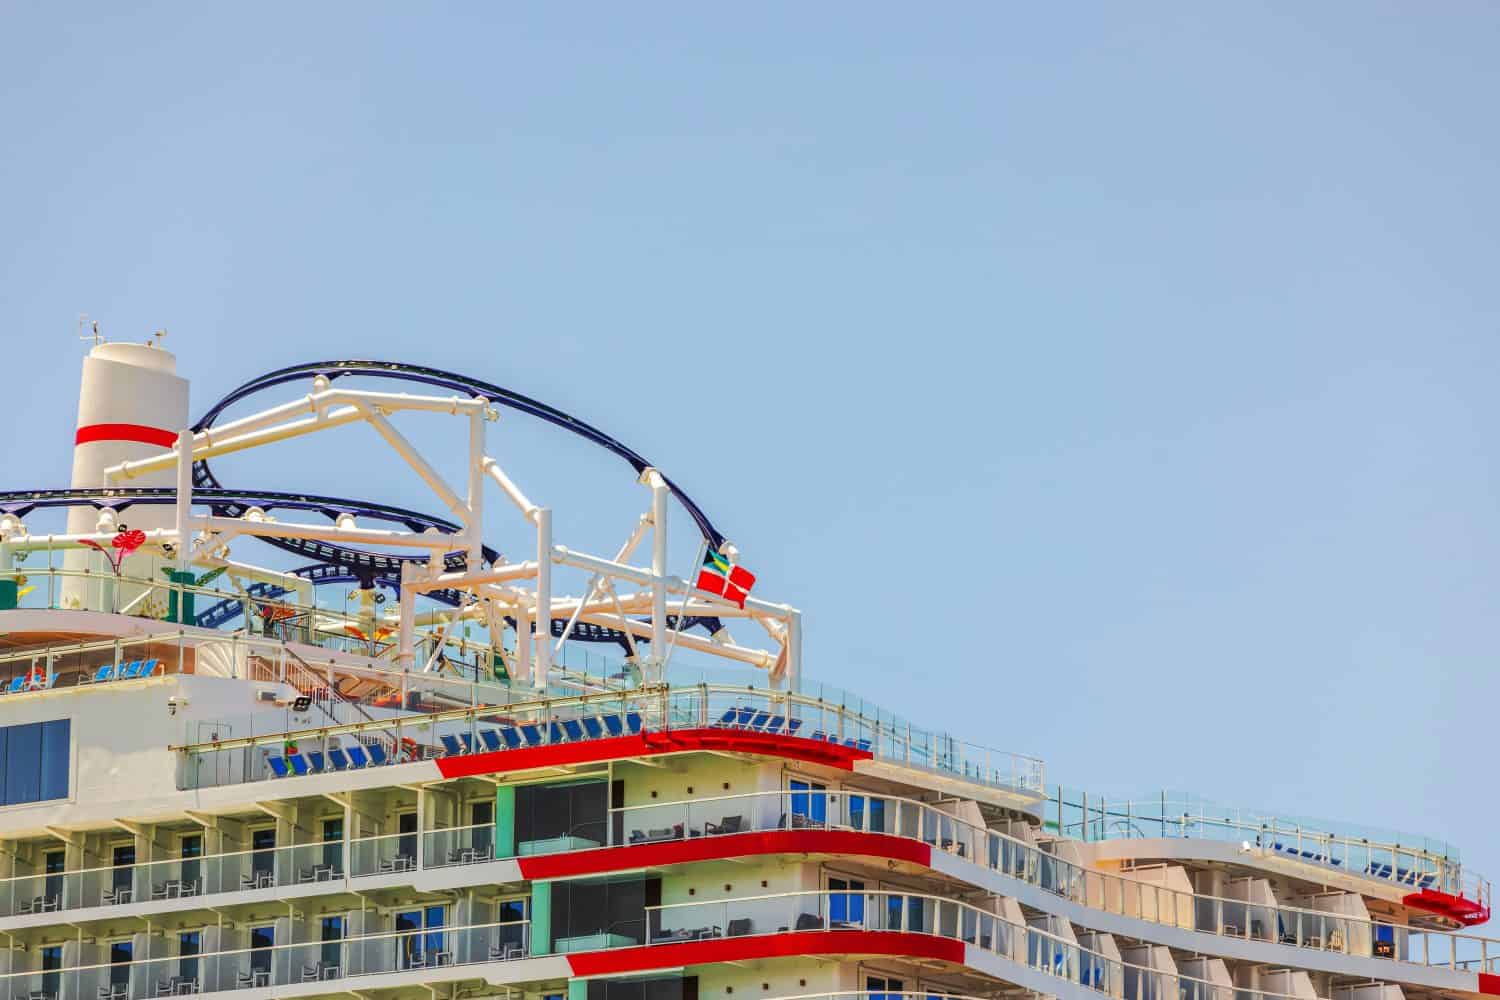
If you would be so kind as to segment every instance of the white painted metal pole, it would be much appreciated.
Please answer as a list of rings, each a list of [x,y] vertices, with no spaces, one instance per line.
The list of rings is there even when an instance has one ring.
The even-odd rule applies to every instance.
[[[486,428],[486,412],[482,409],[470,415],[467,500],[470,514],[468,524],[469,543],[467,551],[466,571],[472,573],[481,571],[483,532],[484,457]]]
[[[787,611],[785,640],[786,646],[786,687],[793,693],[799,693],[801,689],[802,628],[800,611],[789,607]]]
[[[176,495],[177,569],[185,572],[190,566],[192,477],[192,451],[193,435],[190,430],[181,430],[178,436]]]
[[[648,682],[658,683],[662,682],[667,644],[667,592],[665,583],[668,551],[668,504],[669,492],[663,478],[655,469],[648,468],[645,474],[652,492],[652,573],[655,578],[652,584],[652,609],[651,654],[649,660]]]
[[[549,507],[537,508],[535,516],[537,533],[536,621],[537,627],[535,646],[535,668],[536,684],[539,689],[545,690],[552,656],[551,634],[552,512]]]
[[[397,665],[403,671],[408,671],[413,667],[415,658],[415,628],[414,615],[416,592],[409,586],[414,575],[411,562],[401,562],[400,590],[398,601],[398,646]]]

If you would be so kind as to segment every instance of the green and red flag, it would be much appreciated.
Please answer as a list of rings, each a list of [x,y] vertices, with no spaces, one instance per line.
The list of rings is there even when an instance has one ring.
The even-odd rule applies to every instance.
[[[696,588],[724,597],[743,608],[747,597],[756,580],[755,575],[735,564],[728,557],[710,550],[705,556],[696,584]]]

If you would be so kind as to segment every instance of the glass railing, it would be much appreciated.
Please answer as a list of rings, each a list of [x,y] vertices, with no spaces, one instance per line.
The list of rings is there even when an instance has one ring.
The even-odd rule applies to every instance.
[[[955,857],[1099,911],[1207,934],[1419,965],[1500,972],[1500,939],[1423,929],[1307,908],[1179,891],[1141,878],[1101,871],[1073,864],[1022,840],[969,823],[926,803],[846,789],[754,792],[609,809],[607,821],[583,821],[513,845],[504,858],[554,854],[606,846],[631,846],[787,830],[836,830],[879,834],[917,841]],[[296,885],[344,879],[342,840],[112,868],[0,879],[0,916]],[[354,879],[501,859],[494,825],[481,824],[351,839],[348,844],[349,878]]]
[[[700,685],[687,688],[656,688],[474,707],[176,747],[184,755],[179,783],[184,789],[256,781],[294,773],[281,752],[288,741],[318,753],[316,770],[345,770],[352,762],[337,763],[328,751],[343,748],[345,739],[373,741],[402,752],[384,755],[386,763],[548,745],[679,729],[714,729],[810,739],[917,769],[1036,797],[1043,789],[1043,763],[1035,757],[990,749],[905,725],[894,727],[844,706],[800,694],[728,685]]]
[[[1198,1000],[1280,1000],[1291,1000],[1278,994],[1224,988],[1205,981],[1122,962],[1039,928],[1012,922],[967,903],[916,893],[815,891],[646,907],[637,935],[587,933],[559,938],[538,950],[574,952],[732,937],[748,937],[812,931],[887,932],[941,937],[975,947],[1005,962],[1125,1000],[1147,1000],[1186,995]],[[58,1000],[143,1000],[148,997],[332,983],[375,974],[418,971],[431,978],[445,968],[519,959],[532,955],[529,921],[516,921],[380,933],[189,955],[175,955],[51,970],[17,970],[0,977],[0,985],[12,996],[44,996]],[[170,941],[151,937],[145,944],[170,947]]]
[[[908,892],[820,890],[646,907],[646,945],[794,933],[840,931],[889,932],[941,937],[958,941],[1005,961],[1111,996],[1142,1000],[1158,1000],[1163,997],[1224,998],[1274,995],[1223,987],[1191,977],[1123,962],[1038,927],[1015,923],[982,908],[948,898]]]
[[[412,970],[430,972],[444,967],[510,960],[530,955],[530,922],[514,921],[342,937],[337,939],[136,960],[128,962],[83,965],[56,970],[16,971],[0,977],[0,995],[51,1000],[129,1000],[245,989],[267,989]],[[172,941],[152,937],[147,943],[171,947]]]
[[[1394,883],[1412,890],[1431,889],[1475,901],[1487,909],[1490,904],[1490,886],[1484,878],[1463,872],[1456,848],[1443,841],[1357,825],[1222,806],[1190,794],[1167,792],[1147,800],[1112,800],[1059,786],[1047,802],[1046,822],[1061,835],[1091,841],[1139,838],[1198,838],[1243,843],[1295,860]]]

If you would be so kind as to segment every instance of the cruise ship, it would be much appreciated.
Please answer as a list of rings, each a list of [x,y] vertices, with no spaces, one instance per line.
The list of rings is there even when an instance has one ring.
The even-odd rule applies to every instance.
[[[97,340],[83,360],[70,486],[0,492],[0,1000],[138,1000],[151,997],[576,1000],[733,1000],[1059,997],[1071,1000],[1429,1000],[1500,994],[1500,943],[1471,930],[1489,918],[1491,889],[1451,845],[1420,836],[1231,806],[1172,791],[1120,801],[1050,783],[1041,758],[979,745],[820,682],[840,666],[803,662],[801,612],[764,594],[740,550],[686,492],[627,444],[554,406],[474,377],[410,364],[357,360],[306,363],[253,378],[192,419],[187,382],[161,344]],[[633,506],[621,514],[618,544],[593,553],[554,536],[553,504],[508,457],[519,435],[558,435],[558,455],[594,450]],[[309,447],[347,462],[338,497],[298,491],[297,460]],[[432,494],[426,512],[371,499],[399,475]],[[237,482],[229,455],[264,452],[281,482]]]

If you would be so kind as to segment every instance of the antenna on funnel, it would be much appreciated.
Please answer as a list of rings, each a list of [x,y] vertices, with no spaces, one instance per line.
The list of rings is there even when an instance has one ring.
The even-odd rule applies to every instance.
[[[79,340],[87,342],[92,342],[93,346],[97,346],[104,342],[97,321],[90,321],[87,314],[79,314],[78,325]],[[87,327],[89,332],[85,332]]]

